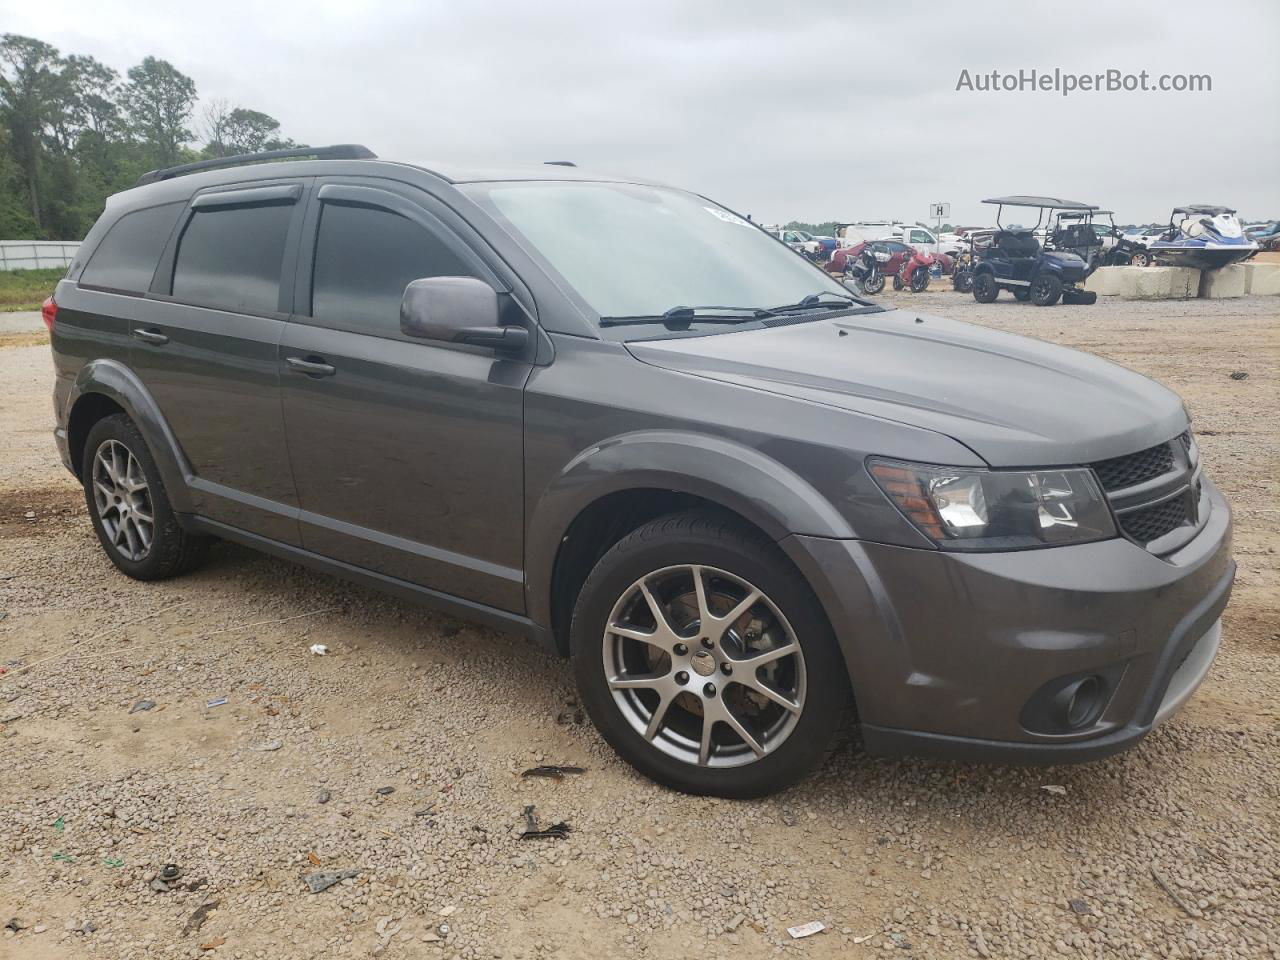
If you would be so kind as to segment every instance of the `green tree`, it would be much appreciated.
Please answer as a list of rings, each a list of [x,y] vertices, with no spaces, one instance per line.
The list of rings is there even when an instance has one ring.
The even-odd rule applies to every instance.
[[[192,79],[179,71],[168,62],[148,55],[141,64],[130,69],[123,97],[132,131],[143,143],[147,152],[158,166],[172,165],[179,161],[181,149],[194,138],[187,124],[196,103],[196,88]]]
[[[41,165],[44,149],[43,138],[59,108],[61,63],[56,48],[37,39],[14,34],[5,34],[0,39],[0,121],[7,133],[7,139],[14,161],[21,172],[29,213],[38,231],[44,227],[41,185]]]
[[[229,108],[225,101],[214,101],[205,112],[207,144],[204,149],[205,156],[220,157],[294,147],[294,141],[281,138],[279,121],[263,112],[245,108]]]

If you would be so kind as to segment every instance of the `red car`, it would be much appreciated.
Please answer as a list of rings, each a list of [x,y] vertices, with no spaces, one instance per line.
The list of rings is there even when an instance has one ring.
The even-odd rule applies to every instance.
[[[871,245],[873,252],[886,252],[890,254],[890,260],[880,263],[880,270],[887,277],[892,277],[901,267],[905,259],[909,258],[915,251],[912,247],[900,241],[887,239],[862,242],[850,247],[837,249],[832,255],[827,265],[828,272],[843,274],[846,260],[856,259],[867,244]],[[953,258],[945,254],[934,254],[942,267],[943,273],[949,275],[953,269]]]

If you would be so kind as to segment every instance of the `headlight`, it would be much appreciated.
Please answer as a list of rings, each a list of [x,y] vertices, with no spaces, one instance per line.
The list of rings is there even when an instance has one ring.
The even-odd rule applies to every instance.
[[[942,548],[952,550],[1010,550],[1103,540],[1116,535],[1111,512],[1091,470],[992,471],[873,460],[868,465],[873,478],[913,525]]]

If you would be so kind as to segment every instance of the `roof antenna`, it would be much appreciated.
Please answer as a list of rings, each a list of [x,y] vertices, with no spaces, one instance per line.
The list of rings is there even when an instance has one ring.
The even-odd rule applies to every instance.
[[[559,160],[555,161],[547,161],[543,163],[546,165],[551,165],[569,167],[575,167],[577,166],[575,162],[566,160]]]

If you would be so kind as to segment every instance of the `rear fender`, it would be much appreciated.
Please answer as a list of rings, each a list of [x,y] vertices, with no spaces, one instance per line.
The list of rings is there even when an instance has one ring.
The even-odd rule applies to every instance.
[[[174,435],[153,398],[135,374],[119,361],[108,359],[97,359],[85,364],[80,370],[69,395],[66,407],[68,424],[72,422],[77,405],[85,397],[96,394],[107,397],[124,409],[141,432],[157,464],[166,493],[175,511],[180,514],[193,512],[188,482],[194,474]],[[79,472],[80,463],[73,463],[74,468]]]

